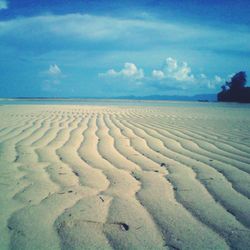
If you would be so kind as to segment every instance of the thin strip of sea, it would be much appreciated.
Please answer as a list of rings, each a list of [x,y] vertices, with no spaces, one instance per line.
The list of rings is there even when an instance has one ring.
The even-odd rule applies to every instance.
[[[178,101],[156,100],[138,100],[116,99],[49,99],[45,98],[37,99],[26,99],[4,98],[0,98],[0,105],[85,105],[87,106],[91,105],[100,106],[149,106],[184,107],[210,107],[237,108],[241,107],[242,108],[250,108],[250,104],[230,103],[209,102],[189,101]]]

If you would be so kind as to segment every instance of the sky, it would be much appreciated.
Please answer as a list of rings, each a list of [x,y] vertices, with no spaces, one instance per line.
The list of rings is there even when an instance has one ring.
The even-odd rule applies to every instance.
[[[250,0],[244,0],[180,0],[176,1],[170,0],[125,0],[119,1],[95,0],[0,0],[0,97],[102,97],[164,95],[189,95],[218,93],[222,84],[238,71],[248,71],[250,63]]]

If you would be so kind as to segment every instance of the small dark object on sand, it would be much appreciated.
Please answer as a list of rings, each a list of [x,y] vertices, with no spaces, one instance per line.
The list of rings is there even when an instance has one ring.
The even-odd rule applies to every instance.
[[[79,177],[79,173],[75,171],[73,171],[74,174]]]
[[[99,197],[102,202],[104,202],[104,200],[100,195]]]
[[[165,163],[161,163],[160,167],[161,166],[162,167],[166,167],[166,164]]]
[[[120,226],[121,230],[126,231],[130,230],[129,229],[129,225],[128,225],[125,223],[118,223]]]

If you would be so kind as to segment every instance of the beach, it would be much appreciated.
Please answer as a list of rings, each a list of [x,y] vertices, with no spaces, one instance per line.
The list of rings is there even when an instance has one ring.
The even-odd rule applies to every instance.
[[[131,105],[4,105],[0,106],[0,249],[54,249],[209,249],[250,249],[250,109],[248,105],[234,105],[197,103],[193,105],[184,103],[179,105]]]

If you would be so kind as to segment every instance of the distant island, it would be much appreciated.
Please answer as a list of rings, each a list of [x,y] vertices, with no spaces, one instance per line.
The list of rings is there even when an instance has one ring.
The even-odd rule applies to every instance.
[[[178,95],[156,95],[140,96],[136,96],[132,95],[128,96],[124,96],[112,97],[112,99],[120,99],[137,100],[156,101],[192,101],[211,102],[216,101],[216,95],[214,94],[199,94],[197,95],[190,96]]]
[[[245,72],[242,71],[237,73],[231,78],[231,81],[224,83],[226,84],[222,86],[222,91],[217,94],[217,100],[220,102],[235,102],[246,103],[250,103],[250,87],[245,86],[247,82],[247,77]]]

